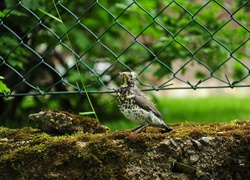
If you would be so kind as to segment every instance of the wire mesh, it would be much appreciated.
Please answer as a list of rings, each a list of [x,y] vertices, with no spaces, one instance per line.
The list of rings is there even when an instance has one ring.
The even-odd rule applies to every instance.
[[[0,75],[5,78],[4,83],[11,89],[10,93],[3,91],[0,95],[6,97],[17,96],[85,93],[80,80],[82,79],[88,93],[110,93],[115,92],[117,74],[121,71],[135,71],[138,75],[138,80],[144,90],[196,89],[207,88],[225,88],[250,87],[249,74],[250,37],[249,6],[249,1],[234,2],[230,1],[186,1],[182,0],[176,1],[159,1],[149,2],[132,0],[111,2],[102,1],[74,2],[61,1],[47,2],[40,0],[33,2],[25,0],[1,2],[0,27],[1,36],[0,51]],[[63,23],[57,21],[55,17],[59,18],[56,12],[55,6],[57,7]]]

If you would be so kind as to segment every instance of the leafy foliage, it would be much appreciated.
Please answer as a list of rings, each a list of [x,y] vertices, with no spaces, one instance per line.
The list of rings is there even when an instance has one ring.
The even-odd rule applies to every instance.
[[[0,77],[0,93],[5,92],[3,91],[8,92],[10,92],[10,89],[1,81],[5,78],[1,76]]]

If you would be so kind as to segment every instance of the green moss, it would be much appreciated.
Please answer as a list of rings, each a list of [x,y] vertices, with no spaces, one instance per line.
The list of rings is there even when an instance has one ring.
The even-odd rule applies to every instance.
[[[35,133],[36,131],[31,129],[9,130],[11,129],[1,128],[1,138],[7,141],[0,143],[1,150],[0,169],[2,177],[7,178],[11,176],[14,179],[26,179],[44,177],[47,179],[60,178],[77,178],[92,179],[94,174],[97,179],[117,179],[118,175],[125,178],[125,168],[128,161],[122,150],[117,146],[115,142],[105,135],[99,134],[99,135],[79,133],[72,136],[67,135],[61,136],[51,136],[44,133]]]
[[[119,148],[113,140],[108,139],[104,136],[95,136],[97,137],[93,137],[93,139],[89,141],[84,152],[83,160],[84,162],[84,171],[89,173],[85,175],[87,178],[106,179],[117,179],[119,175],[120,178],[125,178],[125,170],[128,159],[126,155],[124,153],[121,148]],[[94,173],[95,177],[92,177]]]
[[[128,146],[129,147],[134,149],[135,150],[142,152],[146,152],[146,150],[151,148],[153,146],[159,142],[166,137],[165,136],[164,134],[154,134],[146,133],[142,133],[140,134],[130,134],[125,138],[125,142]]]
[[[0,174],[5,179],[35,179],[37,178],[50,179],[129,179],[127,173],[127,165],[137,161],[145,156],[149,152],[153,151],[160,154],[153,159],[158,162],[163,162],[168,165],[169,158],[179,158],[182,154],[177,155],[176,147],[172,144],[165,144],[165,139],[196,139],[206,136],[221,137],[220,143],[227,143],[228,148],[230,147],[235,157],[245,152],[249,152],[250,121],[235,121],[230,123],[216,124],[191,124],[187,123],[179,124],[173,124],[174,130],[170,133],[161,134],[156,128],[148,128],[146,133],[132,134],[128,131],[119,131],[112,133],[95,134],[79,132],[72,135],[54,136],[45,133],[41,133],[39,130],[30,128],[15,129],[11,129],[0,127]],[[230,141],[233,136],[238,141]],[[248,161],[250,161],[250,155],[247,155]]]

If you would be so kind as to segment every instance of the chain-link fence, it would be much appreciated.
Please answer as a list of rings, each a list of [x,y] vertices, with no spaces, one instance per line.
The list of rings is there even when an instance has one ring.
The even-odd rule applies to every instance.
[[[188,1],[184,0],[172,1],[168,0],[160,1],[142,1],[138,0],[116,1],[55,1],[6,0],[0,2],[0,31],[1,35],[0,50],[0,76],[4,76],[3,82],[11,89],[10,93],[3,91],[0,95],[5,97],[14,96],[59,94],[72,93],[82,93],[86,91],[93,93],[113,92],[117,84],[117,76],[120,71],[137,71],[139,81],[143,89],[148,90],[216,88],[250,87],[249,77],[250,23],[249,19],[250,9],[250,1]]]

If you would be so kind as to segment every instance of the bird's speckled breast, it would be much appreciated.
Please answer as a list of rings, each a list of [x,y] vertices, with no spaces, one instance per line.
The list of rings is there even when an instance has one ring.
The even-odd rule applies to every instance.
[[[122,114],[128,119],[135,123],[140,124],[140,125],[145,124],[150,120],[149,113],[138,106],[135,101],[133,91],[130,91],[130,87],[121,87],[118,89],[117,96],[118,106]]]
[[[129,108],[131,104],[134,104],[135,103],[133,97],[134,96],[131,92],[129,87],[120,87],[119,89],[118,87],[117,98],[119,108],[121,107],[125,108]]]

